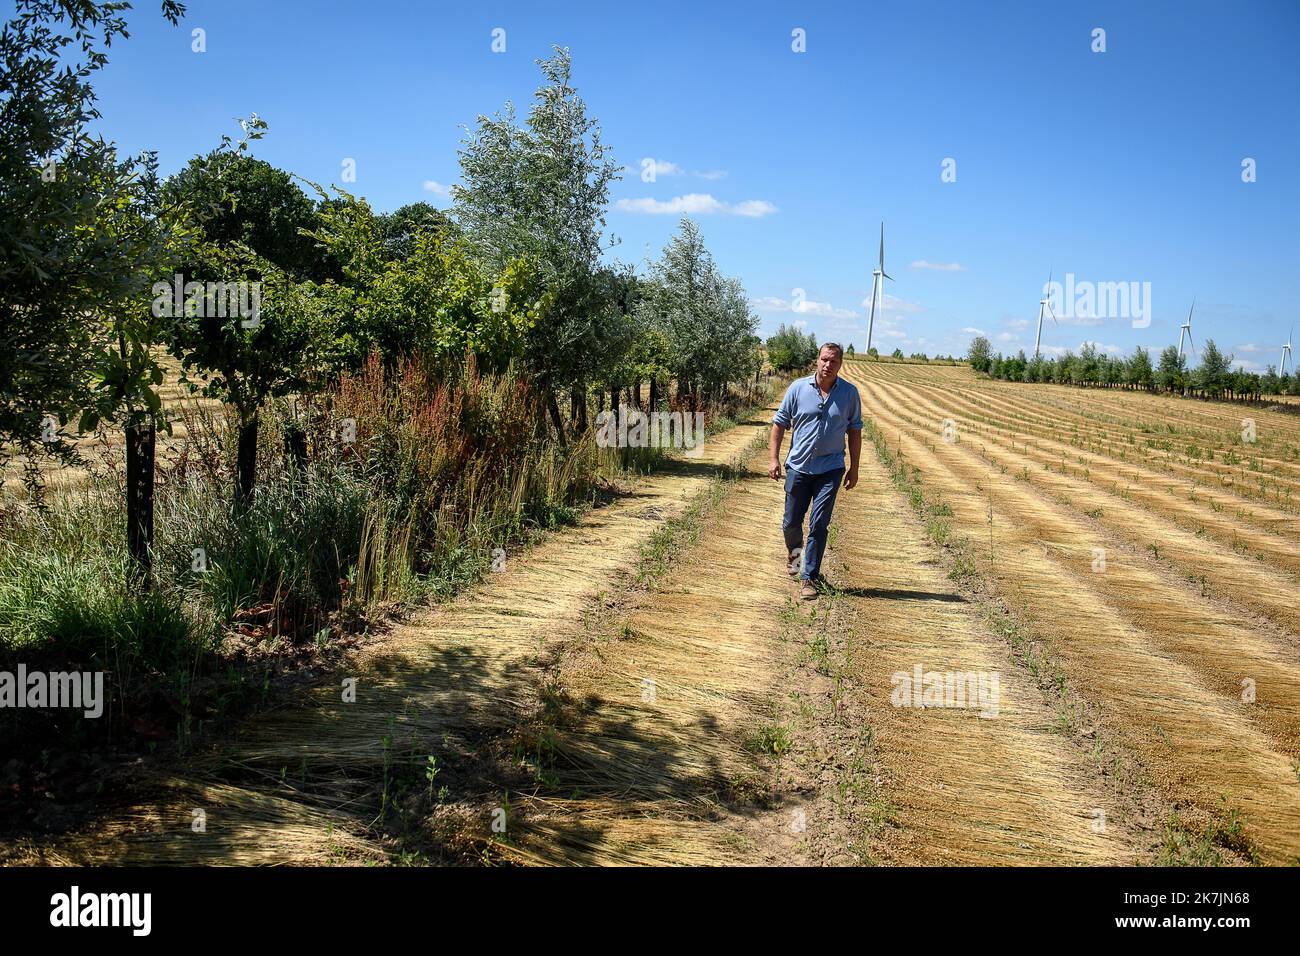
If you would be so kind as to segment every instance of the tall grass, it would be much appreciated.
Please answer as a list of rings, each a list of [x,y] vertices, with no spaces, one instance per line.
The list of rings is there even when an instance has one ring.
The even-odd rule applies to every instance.
[[[227,699],[230,682],[246,683],[248,663],[301,645],[346,615],[345,623],[392,604],[449,597],[479,578],[491,564],[492,548],[509,546],[539,529],[571,521],[615,462],[586,434],[560,447],[550,435],[536,395],[515,375],[479,375],[473,364],[437,370],[415,359],[387,368],[376,356],[357,375],[348,375],[310,400],[284,399],[261,415],[256,496],[243,508],[233,505],[236,425],[229,410],[186,406],[179,415],[184,437],[159,465],[156,488],[154,559],[149,589],[137,587],[125,546],[125,491],[120,461],[106,457],[83,486],[33,507],[10,501],[0,513],[0,668],[105,670],[115,719],[147,713],[153,721],[184,728],[206,695]],[[289,436],[306,433],[306,460],[291,454]],[[95,732],[117,726],[112,719],[95,723]]]

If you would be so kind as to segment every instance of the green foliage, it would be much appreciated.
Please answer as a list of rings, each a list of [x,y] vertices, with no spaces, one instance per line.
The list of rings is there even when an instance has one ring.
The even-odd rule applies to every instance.
[[[1186,382],[1187,369],[1185,357],[1179,354],[1177,346],[1169,345],[1162,350],[1158,366],[1155,373],[1155,382],[1158,387],[1165,390],[1182,389]]]
[[[1197,387],[1214,397],[1220,396],[1230,385],[1231,364],[1233,360],[1233,355],[1224,356],[1212,338],[1205,342],[1201,355],[1201,361],[1195,373],[1194,380]]]
[[[403,356],[421,354],[438,361],[461,359],[472,352],[482,366],[500,371],[523,352],[528,331],[545,318],[553,294],[542,287],[538,266],[522,259],[508,262],[494,278],[472,254],[469,244],[432,218],[422,220],[409,210],[402,216],[407,225],[398,227],[374,215],[366,202],[340,190],[338,197],[321,203],[320,226],[312,235],[341,266],[342,283],[326,283],[302,290],[330,320],[329,354],[323,357],[325,368],[358,370],[370,352],[377,350],[391,363]],[[398,228],[406,254],[391,258],[384,234]]]
[[[527,369],[548,388],[562,388],[592,380],[605,353],[607,326],[602,320],[611,310],[610,283],[599,278],[609,186],[622,175],[601,139],[601,130],[571,83],[571,59],[567,50],[556,47],[552,57],[537,61],[546,82],[537,91],[525,126],[516,125],[513,105],[494,117],[480,116],[477,128],[462,146],[460,157],[463,185],[453,186],[455,217],[490,271],[500,272],[519,259],[537,264],[543,288],[549,293],[550,305],[529,330],[524,350]]]
[[[199,212],[203,239],[224,249],[242,246],[297,279],[323,280],[337,275],[337,267],[320,255],[308,233],[316,226],[317,214],[312,202],[295,183],[292,176],[262,160],[240,155],[221,163],[219,154],[193,158],[185,168],[169,179],[163,189],[164,204],[186,200]]]
[[[53,452],[71,464],[75,456],[65,440],[41,441],[47,414],[64,427],[84,410],[100,356],[121,341],[116,329],[101,319],[102,312],[138,302],[149,282],[146,273],[168,241],[169,224],[146,215],[157,189],[156,164],[150,153],[121,161],[112,144],[88,131],[98,116],[89,79],[108,62],[105,50],[115,38],[126,37],[125,4],[75,0],[19,0],[3,32],[4,69],[0,70],[0,285],[4,290],[6,315],[0,337],[0,465],[12,446],[23,453]],[[147,388],[153,370],[136,361],[117,384],[121,389]],[[169,0],[162,7],[163,16],[174,25],[184,8]]]
[[[711,394],[730,382],[747,380],[758,368],[759,354],[753,333],[758,326],[739,281],[722,275],[704,245],[698,225],[684,216],[676,233],[664,249],[661,258],[650,266],[650,279],[643,288],[639,312],[647,325],[660,331],[667,348],[667,365],[680,384],[688,383]]]
[[[768,339],[766,344],[769,361],[773,367],[781,371],[801,370],[809,366],[818,356],[818,347],[813,333],[803,334],[796,328],[781,324],[776,334]]]

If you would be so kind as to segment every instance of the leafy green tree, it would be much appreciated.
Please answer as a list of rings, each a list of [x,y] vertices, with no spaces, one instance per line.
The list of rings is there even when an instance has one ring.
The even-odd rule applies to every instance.
[[[776,334],[768,339],[766,345],[769,361],[776,370],[783,371],[791,371],[805,368],[815,359],[817,352],[815,337],[811,340],[796,328],[781,324]]]
[[[1201,355],[1201,362],[1196,370],[1194,378],[1195,385],[1212,397],[1219,397],[1229,385],[1229,374],[1233,356],[1229,355],[1225,356],[1219,349],[1212,338],[1205,342]]]
[[[427,202],[418,202],[402,206],[390,213],[375,215],[377,235],[387,258],[400,260],[408,258],[413,254],[417,238],[425,233],[434,232],[445,238],[452,239],[458,235],[458,230],[450,217]]]
[[[182,195],[202,211],[202,233],[209,242],[228,248],[240,244],[295,278],[323,280],[337,271],[321,254],[309,234],[318,224],[315,205],[294,181],[292,175],[265,162],[242,154],[224,163],[214,163],[211,156],[194,157],[186,167],[169,179],[164,188],[164,201],[172,201]]]
[[[1162,350],[1155,376],[1156,385],[1160,388],[1169,391],[1178,390],[1181,394],[1186,384],[1186,357],[1180,354],[1177,346],[1169,345]]]
[[[77,456],[61,430],[84,412],[100,358],[117,340],[114,329],[100,318],[103,309],[139,294],[143,273],[157,254],[157,238],[143,229],[139,206],[156,180],[152,156],[120,159],[114,146],[88,129],[99,116],[90,79],[107,63],[106,50],[115,38],[126,38],[125,4],[87,0],[18,0],[0,35],[0,285],[4,290],[5,320],[0,326],[0,465],[12,449],[32,457],[48,451],[71,465]],[[176,2],[163,2],[162,16],[174,25],[185,9]]]
[[[384,231],[392,224],[375,215],[367,203],[342,190],[337,197],[320,203],[321,227],[310,235],[341,266],[343,281],[316,285],[312,292],[329,303],[325,310],[337,318],[333,354],[326,360],[330,368],[358,368],[367,355],[377,350],[390,365],[417,353],[436,361],[454,361],[475,352],[479,369],[500,371],[514,358],[522,355],[528,330],[544,315],[549,303],[536,266],[523,260],[510,261],[495,277],[476,259],[467,243],[436,220],[411,217],[403,239],[408,248],[398,257]]]
[[[991,365],[991,343],[985,336],[977,336],[972,341],[968,351],[968,362],[973,370],[980,373],[988,373]]]
[[[1139,345],[1125,364],[1124,381],[1135,388],[1150,389],[1154,383],[1154,372],[1148,351]]]
[[[541,387],[557,433],[564,441],[564,428],[556,399],[556,390],[585,386],[608,360],[607,339],[623,337],[621,328],[610,329],[602,322],[614,311],[623,316],[631,312],[631,302],[612,310],[609,296],[612,284],[599,274],[610,183],[621,178],[620,168],[602,142],[600,129],[571,83],[571,59],[568,50],[556,47],[551,57],[537,61],[546,82],[537,91],[525,126],[517,126],[513,105],[494,117],[479,116],[477,127],[459,151],[463,184],[452,187],[455,218],[491,272],[503,271],[510,262],[522,259],[537,263],[549,296],[549,309],[530,329],[525,348],[525,364]]]
[[[696,224],[683,216],[678,229],[650,269],[651,282],[646,285],[644,306],[653,323],[663,331],[669,344],[669,365],[678,382],[679,398],[689,394],[696,406],[720,394],[728,383],[748,380],[758,360],[757,349],[748,345],[758,325],[740,282],[720,274]]]

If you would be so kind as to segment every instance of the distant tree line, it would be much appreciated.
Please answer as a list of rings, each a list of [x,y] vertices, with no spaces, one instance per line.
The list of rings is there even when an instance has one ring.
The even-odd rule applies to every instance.
[[[1171,393],[1184,396],[1243,401],[1261,401],[1265,395],[1300,395],[1300,379],[1290,373],[1280,377],[1271,365],[1263,375],[1231,368],[1234,356],[1224,354],[1212,339],[1205,342],[1196,367],[1189,366],[1187,354],[1180,355],[1177,346],[1170,345],[1162,350],[1158,362],[1153,365],[1149,352],[1140,345],[1127,357],[1103,353],[1093,343],[1085,343],[1076,355],[1072,350],[1053,358],[1042,357],[1028,358],[1023,350],[1010,357],[994,354],[987,338],[979,335],[972,341],[968,354],[968,362],[975,371],[996,379]]]

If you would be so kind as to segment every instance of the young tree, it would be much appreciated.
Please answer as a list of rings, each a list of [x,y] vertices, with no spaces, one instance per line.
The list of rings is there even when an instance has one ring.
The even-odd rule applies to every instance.
[[[1176,346],[1171,345],[1163,348],[1155,375],[1155,382],[1158,387],[1171,392],[1177,389],[1181,394],[1185,386],[1186,372],[1186,357],[1180,354]]]
[[[90,78],[107,63],[106,50],[115,38],[127,36],[122,3],[87,0],[16,0],[14,17],[0,31],[0,285],[4,290],[4,319],[0,326],[0,465],[8,453],[7,445],[28,456],[50,451],[71,465],[77,456],[60,431],[86,409],[98,360],[118,338],[100,314],[107,305],[124,302],[140,292],[142,273],[156,253],[155,238],[141,234],[139,206],[155,177],[150,155],[121,160],[112,144],[88,131],[99,115]],[[162,4],[163,17],[174,25],[185,8],[170,0]]]
[[[1205,343],[1201,356],[1201,362],[1194,377],[1195,384],[1210,397],[1219,397],[1229,385],[1229,376],[1233,355],[1225,356],[1219,349],[1213,339],[1209,339]]]
[[[973,370],[980,373],[986,373],[990,370],[991,358],[991,343],[985,336],[977,336],[972,340],[968,352],[968,362]]]
[[[1125,364],[1124,379],[1127,384],[1135,388],[1150,389],[1154,383],[1154,373],[1149,354],[1145,348],[1138,346]]]
[[[669,344],[669,364],[679,383],[679,398],[689,394],[695,406],[717,396],[728,383],[747,380],[755,361],[755,354],[745,345],[759,324],[749,309],[747,298],[739,281],[720,275],[696,224],[684,216],[677,231],[650,270],[651,282],[646,286],[645,306],[654,324],[664,332]]]
[[[620,168],[602,142],[600,128],[571,84],[571,59],[568,50],[556,47],[552,57],[538,61],[546,83],[536,91],[525,127],[517,126],[512,104],[495,117],[479,116],[477,128],[460,150],[463,185],[453,186],[454,215],[479,254],[495,273],[519,258],[539,263],[551,307],[530,329],[525,351],[527,367],[541,387],[558,436],[565,438],[555,392],[576,385],[584,387],[608,358],[606,346],[610,283],[598,277],[610,183],[621,178]]]

